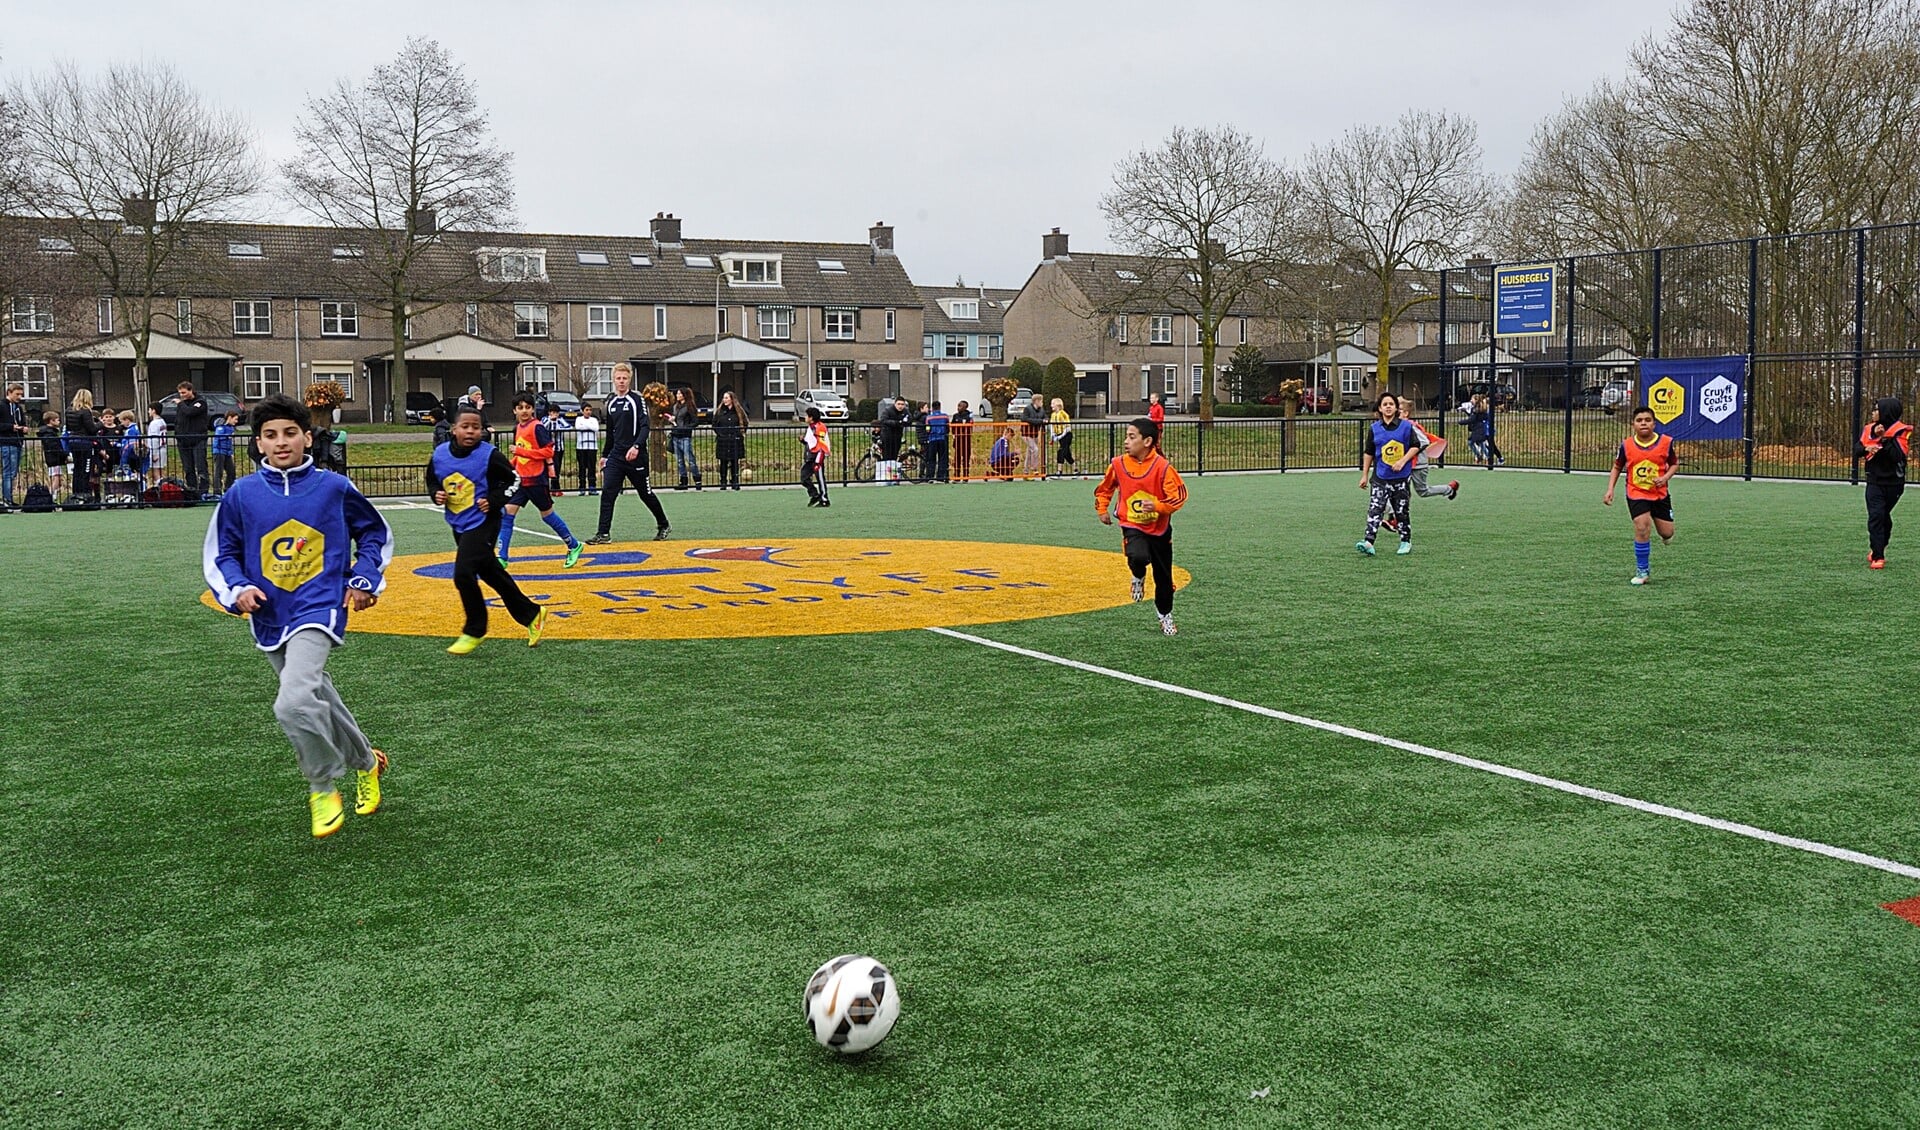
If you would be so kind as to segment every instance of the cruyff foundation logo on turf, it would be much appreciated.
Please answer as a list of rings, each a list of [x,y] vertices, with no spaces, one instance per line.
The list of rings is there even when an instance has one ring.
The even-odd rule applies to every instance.
[[[289,519],[261,538],[261,564],[264,580],[284,591],[292,592],[322,572],[325,552],[324,534],[300,521]]]
[[[549,608],[546,639],[728,638],[851,633],[991,623],[1091,611],[1130,603],[1128,572],[1116,538],[1113,551],[1022,544],[866,539],[798,539],[764,544],[728,541],[618,544],[590,549],[570,571],[558,547],[517,552],[510,570],[527,596]],[[350,619],[354,631],[439,636],[457,633],[461,619],[450,553],[434,553],[394,558],[387,572],[388,588],[378,605]],[[1177,587],[1191,580],[1186,570],[1175,569]]]

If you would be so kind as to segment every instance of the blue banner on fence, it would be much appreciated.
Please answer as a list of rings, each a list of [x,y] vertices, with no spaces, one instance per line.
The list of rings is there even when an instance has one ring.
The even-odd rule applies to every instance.
[[[1498,267],[1494,272],[1495,337],[1551,335],[1557,332],[1555,310],[1557,265],[1550,263]]]
[[[1639,368],[1644,401],[1652,409],[1662,431],[1677,440],[1717,440],[1744,438],[1744,413],[1749,360],[1744,354],[1705,358],[1669,359],[1642,359]]]

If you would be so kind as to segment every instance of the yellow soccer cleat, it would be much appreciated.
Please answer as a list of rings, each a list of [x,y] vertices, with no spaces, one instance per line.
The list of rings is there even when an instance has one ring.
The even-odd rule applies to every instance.
[[[316,838],[324,838],[339,830],[344,821],[343,803],[337,790],[323,793],[311,791],[309,799],[312,833]]]
[[[449,654],[458,655],[465,655],[470,653],[480,645],[483,638],[462,634],[446,650]]]
[[[528,647],[535,647],[539,642],[543,632],[547,615],[547,607],[541,606],[538,610],[534,621],[528,625]]]
[[[367,770],[356,770],[357,790],[356,815],[364,816],[376,813],[382,804],[381,779],[389,764],[387,756],[381,750],[373,749],[374,766]]]

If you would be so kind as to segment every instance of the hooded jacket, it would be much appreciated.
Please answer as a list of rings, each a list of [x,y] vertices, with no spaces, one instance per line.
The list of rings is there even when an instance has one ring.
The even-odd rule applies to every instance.
[[[1874,425],[1865,426],[1854,448],[1854,456],[1865,459],[1864,470],[1867,481],[1885,485],[1905,482],[1913,428],[1902,420],[1903,407],[1899,398],[1887,397],[1877,401],[1875,406],[1881,433],[1877,438],[1873,433]]]

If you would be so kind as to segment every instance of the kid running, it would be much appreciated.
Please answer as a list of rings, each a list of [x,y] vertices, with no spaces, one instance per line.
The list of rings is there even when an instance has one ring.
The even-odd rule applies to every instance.
[[[1434,484],[1430,485],[1428,481],[1432,465],[1429,459],[1429,451],[1437,458],[1445,448],[1434,449],[1439,439],[1429,432],[1413,418],[1414,405],[1411,398],[1402,396],[1397,401],[1401,416],[1414,428],[1420,443],[1420,453],[1416,456],[1413,474],[1410,481],[1412,493],[1424,498],[1435,497],[1456,498],[1460,487],[1458,480],[1450,481],[1444,485]]]
[[[1154,583],[1154,602],[1163,634],[1172,637],[1177,631],[1172,615],[1173,597],[1171,516],[1185,504],[1188,495],[1183,480],[1159,451],[1160,426],[1149,418],[1137,418],[1128,425],[1121,455],[1112,460],[1094,494],[1098,519],[1104,524],[1113,524],[1112,506],[1117,496],[1125,552],[1131,576],[1131,597],[1136,603],[1144,598],[1144,577],[1151,566]]]
[[[1396,552],[1401,555],[1411,554],[1410,487],[1414,462],[1421,450],[1421,433],[1400,414],[1398,401],[1393,394],[1381,394],[1376,405],[1377,420],[1370,424],[1364,448],[1359,487],[1371,490],[1364,536],[1355,546],[1358,552],[1371,557],[1375,555],[1375,540],[1381,524],[1388,524],[1399,532],[1400,544]]]
[[[1913,427],[1901,420],[1903,406],[1899,398],[1887,397],[1879,400],[1855,447],[1855,456],[1865,459],[1865,492],[1870,546],[1869,569],[1885,569],[1885,551],[1891,532],[1891,512],[1903,495]]]
[[[1656,433],[1653,409],[1643,405],[1633,410],[1632,434],[1621,442],[1602,504],[1611,506],[1614,498],[1616,485],[1624,471],[1628,481],[1628,502],[1634,525],[1635,575],[1629,580],[1632,585],[1644,585],[1650,582],[1651,533],[1657,530],[1664,544],[1671,542],[1675,529],[1668,484],[1677,470],[1677,450],[1671,437]]]
[[[253,637],[280,680],[273,710],[308,780],[312,835],[332,835],[343,823],[343,808],[336,782],[351,767],[357,783],[356,815],[371,815],[379,809],[387,757],[369,743],[324,670],[332,648],[343,644],[348,613],[373,607],[384,588],[384,571],[392,556],[391,534],[386,522],[345,476],[319,472],[307,454],[312,438],[310,411],[296,399],[274,394],[253,407],[251,421],[264,457],[260,470],[235,484],[217,505],[204,542],[202,571],[215,597],[229,612],[250,616]]]
[[[479,584],[483,581],[498,594],[510,617],[528,629],[528,646],[535,646],[541,638],[547,611],[527,598],[495,556],[494,549],[500,528],[500,505],[517,480],[505,456],[484,439],[484,419],[479,408],[463,403],[453,413],[450,439],[436,448],[426,469],[427,489],[434,502],[443,507],[457,546],[453,580],[465,613],[463,632],[446,650],[453,655],[466,655],[478,647],[487,631],[488,609]]]
[[[811,407],[806,410],[808,424],[803,436],[804,447],[802,475],[802,483],[809,493],[808,506],[830,507],[824,468],[831,449],[828,429],[819,410]]]
[[[516,514],[526,503],[532,502],[547,525],[560,537],[568,549],[563,568],[571,570],[578,562],[584,548],[555,510],[550,491],[550,478],[555,450],[553,434],[546,425],[537,420],[533,395],[523,393],[513,398],[512,407],[516,422],[511,461],[518,480],[518,488],[506,502],[500,524],[497,554],[502,570],[508,567]]]

